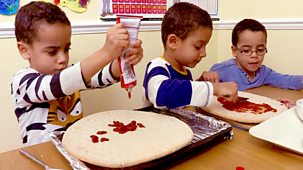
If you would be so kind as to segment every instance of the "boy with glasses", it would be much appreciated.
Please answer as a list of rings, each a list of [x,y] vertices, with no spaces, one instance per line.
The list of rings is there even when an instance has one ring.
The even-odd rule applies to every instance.
[[[264,85],[287,89],[299,90],[303,88],[303,75],[289,75],[281,74],[276,72],[270,68],[262,64],[264,57],[267,52],[267,32],[264,26],[259,22],[255,20],[251,19],[245,19],[237,23],[232,32],[232,53],[235,58],[216,64],[212,66],[211,71],[216,71],[219,75],[219,82],[228,82],[233,81],[237,83],[240,91]]]

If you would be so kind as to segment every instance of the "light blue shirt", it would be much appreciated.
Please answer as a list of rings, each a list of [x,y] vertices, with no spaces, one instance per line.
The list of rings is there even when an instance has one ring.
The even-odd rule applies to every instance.
[[[248,77],[244,70],[237,66],[236,64],[236,60],[233,58],[223,62],[213,65],[210,70],[218,72],[219,76],[219,81],[222,82],[228,82],[232,81],[238,84],[238,88],[241,92],[247,89],[258,87],[263,85],[267,85],[280,88],[286,89],[299,90],[303,88],[303,75],[291,75],[281,74],[276,72],[270,68],[264,65],[260,65],[262,66],[255,72],[255,78],[251,81]]]

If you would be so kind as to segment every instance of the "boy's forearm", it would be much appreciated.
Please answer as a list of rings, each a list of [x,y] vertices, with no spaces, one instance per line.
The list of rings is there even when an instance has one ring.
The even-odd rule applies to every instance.
[[[103,68],[112,61],[112,57],[110,55],[104,48],[98,50],[83,60],[81,62],[81,69],[83,77],[87,83],[89,83],[91,79],[97,72]]]
[[[118,59],[116,59],[112,62],[111,71],[112,75],[114,79],[118,80],[120,77],[120,71],[119,66]]]

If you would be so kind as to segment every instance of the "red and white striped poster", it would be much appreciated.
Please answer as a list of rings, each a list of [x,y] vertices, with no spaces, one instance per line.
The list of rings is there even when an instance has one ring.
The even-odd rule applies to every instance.
[[[210,15],[215,16],[217,15],[218,11],[218,0],[101,0],[101,6],[100,11],[101,19],[105,19],[116,18],[116,15],[138,15],[143,16],[144,19],[148,18],[152,19],[159,18],[161,19],[164,15],[169,7],[173,5],[174,3],[183,2],[189,2],[201,7],[202,8],[209,12]]]

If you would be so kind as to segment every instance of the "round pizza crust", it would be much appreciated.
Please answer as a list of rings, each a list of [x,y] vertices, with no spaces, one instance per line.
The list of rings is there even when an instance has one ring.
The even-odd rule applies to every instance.
[[[259,104],[265,103],[270,105],[272,108],[277,109],[277,112],[268,112],[261,114],[255,114],[247,112],[237,112],[228,110],[223,107],[222,104],[217,101],[217,97],[215,97],[210,105],[202,108],[204,110],[211,114],[227,119],[239,122],[246,123],[260,123],[282,112],[287,110],[287,107],[285,106],[280,102],[276,100],[266,97],[250,93],[238,91],[238,96],[242,97],[249,98],[248,101],[253,102]]]
[[[193,132],[189,126],[177,118],[151,112],[146,112],[126,110],[113,110],[111,111],[101,112],[90,115],[78,121],[68,128],[63,137],[62,142],[65,149],[73,156],[88,163],[104,167],[115,168],[120,168],[132,166],[166,156],[188,145],[193,140]],[[134,120],[144,125],[144,128],[137,127],[136,131],[130,131],[126,133],[122,134],[113,131],[113,127],[108,126],[108,124],[112,124],[114,120],[127,124]],[[109,138],[109,141],[94,143],[91,140],[90,136],[95,135],[97,131],[107,131],[107,134],[97,135],[97,136]]]

